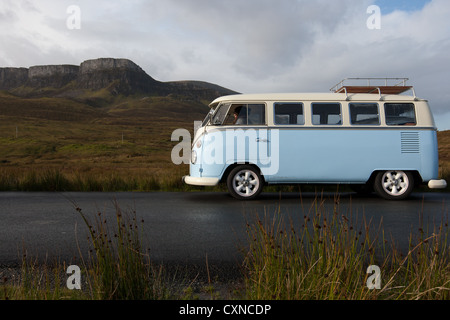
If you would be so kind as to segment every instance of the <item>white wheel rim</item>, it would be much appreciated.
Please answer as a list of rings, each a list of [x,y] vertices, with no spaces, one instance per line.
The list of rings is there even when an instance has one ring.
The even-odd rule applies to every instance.
[[[256,193],[259,188],[260,182],[258,177],[253,171],[247,170],[240,170],[233,178],[233,188],[236,193],[241,196],[245,197],[249,197]]]
[[[407,175],[402,171],[388,171],[383,174],[381,182],[383,190],[388,194],[392,196],[400,196],[404,194],[407,190],[409,185],[409,180]]]

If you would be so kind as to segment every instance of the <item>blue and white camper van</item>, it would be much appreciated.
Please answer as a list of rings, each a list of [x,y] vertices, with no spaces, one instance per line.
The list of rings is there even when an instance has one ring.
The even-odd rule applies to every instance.
[[[244,94],[224,96],[216,99],[210,105],[210,111],[194,136],[191,154],[190,175],[183,177],[184,182],[191,185],[210,186],[225,182],[231,195],[239,199],[252,199],[258,196],[266,184],[347,184],[362,190],[373,190],[380,196],[387,199],[403,199],[409,196],[415,185],[428,184],[429,188],[446,188],[446,181],[438,178],[438,152],[436,127],[427,101],[417,98],[412,87],[405,84],[406,78],[392,85],[388,82],[400,78],[383,78],[383,85],[374,84],[379,78],[364,78],[364,85],[360,85],[361,78],[350,78],[342,81],[328,93]],[[358,85],[349,85],[344,82],[358,81]],[[412,91],[413,95],[405,95],[406,91]]]

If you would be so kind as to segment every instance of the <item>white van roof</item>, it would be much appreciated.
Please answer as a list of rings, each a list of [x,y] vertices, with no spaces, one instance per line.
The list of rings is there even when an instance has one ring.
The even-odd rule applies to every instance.
[[[413,86],[406,85],[407,78],[345,78],[330,89],[331,93],[279,93],[257,94],[244,94],[232,95],[220,97],[213,101],[209,106],[213,106],[218,103],[227,101],[232,102],[257,101],[353,101],[412,101],[425,100],[417,98]],[[401,94],[411,90],[414,95],[410,96]]]
[[[360,93],[305,93],[266,93],[260,94],[238,94],[219,97],[210,103],[210,107],[222,102],[235,102],[268,101],[275,101],[279,102],[286,101],[351,101],[416,101],[420,100],[424,101],[423,99],[419,99],[414,96],[396,94],[392,95]]]

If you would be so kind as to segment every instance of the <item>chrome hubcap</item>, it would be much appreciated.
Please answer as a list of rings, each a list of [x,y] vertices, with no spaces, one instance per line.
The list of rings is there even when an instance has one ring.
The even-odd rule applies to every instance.
[[[254,194],[258,190],[260,182],[258,176],[254,172],[246,170],[242,170],[237,173],[234,178],[233,183],[233,187],[236,193],[244,197],[248,197]]]
[[[409,180],[406,174],[402,171],[389,171],[383,174],[382,181],[382,185],[385,192],[391,195],[396,196],[403,195],[401,194],[405,193],[409,185]]]

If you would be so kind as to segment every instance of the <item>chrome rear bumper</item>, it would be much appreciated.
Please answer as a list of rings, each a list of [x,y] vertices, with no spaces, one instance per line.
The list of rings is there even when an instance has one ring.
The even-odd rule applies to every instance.
[[[445,180],[443,179],[439,179],[441,180],[430,180],[428,183],[428,187],[432,189],[443,189],[447,187],[447,184]]]

